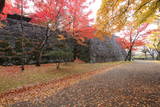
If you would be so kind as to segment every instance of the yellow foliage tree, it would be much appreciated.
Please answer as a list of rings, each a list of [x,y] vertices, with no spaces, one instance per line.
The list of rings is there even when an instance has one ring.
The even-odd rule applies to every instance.
[[[141,24],[145,22],[151,22],[160,16],[158,16],[158,11],[160,8],[160,0],[102,0],[102,3],[100,8],[97,13],[96,28],[97,26],[97,37],[98,37],[102,38],[104,35],[111,36],[116,32],[117,32],[124,28],[125,25],[126,27],[126,24],[133,23],[132,26],[137,27]]]
[[[151,33],[148,37],[149,42],[146,44],[147,47],[151,49],[154,49],[156,51],[157,55],[157,59],[160,59],[160,30],[153,30],[149,33]]]
[[[134,16],[135,14],[135,18],[134,22],[135,20],[137,24],[140,24],[144,22],[151,22],[155,20],[155,19],[159,17],[158,15],[159,13],[158,14],[160,7],[160,0],[141,0],[141,1],[134,9],[135,11]]]

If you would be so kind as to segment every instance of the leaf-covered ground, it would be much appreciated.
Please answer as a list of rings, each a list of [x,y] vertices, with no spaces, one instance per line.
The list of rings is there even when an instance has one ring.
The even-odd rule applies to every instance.
[[[36,67],[33,65],[29,65],[25,66],[25,71],[23,72],[22,73],[19,66],[10,66],[4,67],[6,66],[0,66],[0,93],[2,93],[15,88],[24,86],[29,85],[33,85],[39,83],[43,83],[47,82],[51,80],[55,80],[60,79],[64,77],[76,74],[80,74],[81,73],[93,71],[104,67],[107,67],[121,63],[123,62],[116,62],[112,63],[104,63],[88,64],[84,64],[72,63],[64,64],[62,65],[60,70],[56,70],[56,68],[55,64],[45,64],[40,67]]]
[[[1,105],[9,104],[19,102],[25,101],[29,101],[36,102],[37,100],[41,100],[46,98],[64,88],[70,86],[70,85],[75,83],[82,79],[88,78],[93,75],[106,70],[106,69],[110,69],[120,64],[125,63],[123,62],[116,62],[112,63],[102,63],[90,64],[86,64],[68,63],[67,65],[63,65],[59,71],[55,71],[55,66],[54,64],[46,65],[40,66],[42,67],[26,66],[28,67],[25,72],[18,72],[14,71],[8,72],[7,69],[15,67],[1,68],[1,70],[5,70],[0,72],[2,78],[0,78],[1,82],[0,83],[0,88],[3,89],[11,89],[14,85],[15,87],[20,86],[22,86],[19,88],[7,91],[0,93],[0,107],[1,107]]]
[[[160,63],[148,62],[142,62],[138,61],[140,62],[135,62],[131,64],[126,64],[115,68],[109,71],[98,74],[90,78],[83,80],[56,93],[47,97],[42,101],[38,100],[34,102],[29,101],[19,102],[9,106],[12,107],[160,107]]]

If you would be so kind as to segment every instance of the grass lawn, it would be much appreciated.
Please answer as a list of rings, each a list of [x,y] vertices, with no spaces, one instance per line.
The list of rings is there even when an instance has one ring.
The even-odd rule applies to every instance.
[[[105,67],[109,67],[114,66],[125,62],[113,62],[111,63],[104,63],[88,64],[84,64],[70,63],[62,65],[60,70],[57,71],[56,68],[55,64],[47,64],[43,65],[40,67],[36,67],[32,65],[26,66],[26,68],[24,72],[20,72],[20,70],[18,66],[16,66],[4,67],[0,66],[0,93],[2,93],[11,89],[12,89],[28,85],[30,85],[38,83],[47,82],[51,80],[55,80],[68,76],[76,74],[80,74],[86,72],[91,72]]]

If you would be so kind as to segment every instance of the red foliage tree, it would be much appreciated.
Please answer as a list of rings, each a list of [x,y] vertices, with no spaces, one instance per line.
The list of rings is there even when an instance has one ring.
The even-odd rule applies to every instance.
[[[65,7],[67,3],[66,0],[45,0],[47,1],[39,0],[35,0],[37,1],[33,1],[34,7],[33,5],[34,9],[34,14],[33,12],[30,16],[32,19],[32,21],[30,22],[34,23],[44,26],[46,28],[46,32],[44,36],[44,39],[38,43],[40,44],[35,47],[36,51],[36,65],[39,66],[40,66],[41,57],[42,55],[46,44],[51,35],[50,36],[51,29],[53,33],[54,31],[56,36],[57,33],[58,32],[56,32],[64,22],[65,21],[61,18],[67,13],[63,12],[65,11]]]
[[[87,12],[86,8],[87,9],[90,3],[87,4],[86,2],[88,1],[84,0],[44,0],[46,1],[41,0],[37,0],[33,2],[35,11],[31,16],[32,18],[32,23],[34,23],[42,25],[46,27],[46,33],[45,38],[38,48],[37,57],[37,64],[39,67],[40,63],[40,59],[42,55],[45,45],[48,40],[50,36],[50,31],[55,32],[55,35],[60,35],[55,31],[59,30],[63,31],[67,31],[71,36],[72,37],[79,43],[83,42],[83,39],[81,38],[92,38],[94,35],[94,31],[95,29],[93,27],[89,26],[90,24],[93,20],[89,19],[89,15],[91,14],[91,11]]]
[[[146,29],[148,25],[149,24],[142,24],[138,29],[134,30],[135,29],[131,26],[127,27],[128,28],[124,30],[122,34],[122,37],[118,38],[117,39],[118,42],[122,47],[123,48],[127,50],[127,54],[125,60],[125,61],[129,60],[127,61],[131,61],[132,57],[132,51],[137,49],[136,48],[136,47],[141,46],[143,46],[145,44],[145,40],[146,34],[147,33]]]
[[[5,6],[1,14],[0,15],[0,20],[5,20],[7,16],[7,14],[20,14],[20,9],[19,9],[15,7],[10,3],[5,3]]]
[[[3,11],[4,14],[0,16],[2,18],[0,19],[5,19],[7,14],[12,14],[16,13],[22,15],[26,14],[25,12],[26,8],[30,8],[28,9],[32,10],[32,14],[29,14],[29,15],[32,19],[32,21],[30,22],[35,23],[43,26],[46,28],[46,32],[42,41],[39,41],[40,45],[39,43],[36,47],[37,53],[36,60],[37,58],[37,64],[39,67],[40,63],[41,57],[46,44],[51,35],[50,32],[55,32],[55,35],[59,35],[59,32],[56,31],[65,31],[72,36],[69,36],[73,38],[80,44],[83,42],[84,42],[84,38],[90,38],[94,37],[94,32],[95,30],[90,24],[93,20],[89,18],[89,16],[91,13],[91,11],[88,11],[88,8],[93,1],[94,3],[94,0],[89,3],[87,3],[87,0],[14,0],[13,5],[11,3],[7,3],[4,8]],[[22,30],[23,33],[23,24],[21,24]],[[31,4],[33,4],[32,6],[28,6]],[[61,36],[63,39],[62,35]]]
[[[45,0],[47,1],[39,0],[35,0],[34,3],[35,12],[31,15],[33,24],[34,23],[41,24],[46,26],[50,25],[51,30],[59,29],[64,30],[70,32],[74,32],[74,35],[71,36],[75,36],[91,38],[93,37],[93,31],[95,30],[93,27],[89,26],[93,19],[90,19],[89,16],[91,13],[91,11],[87,11],[87,9],[90,3],[87,4],[87,0]],[[93,2],[95,0],[91,1]]]
[[[71,23],[67,26],[66,27],[65,29],[70,32],[72,32],[72,36],[77,38],[81,37],[92,38],[94,37],[94,33],[92,33],[96,30],[95,29],[93,26],[89,26],[92,21],[93,23],[93,19],[90,19],[89,16],[92,12],[93,11],[84,11],[87,10],[89,7],[89,5],[83,5],[88,1],[84,0],[68,0],[71,2],[69,3],[68,4],[67,14],[68,13],[70,14],[66,16],[65,19],[69,20],[66,22],[70,22]],[[93,1],[94,3],[94,0],[89,3],[88,4],[92,3]]]

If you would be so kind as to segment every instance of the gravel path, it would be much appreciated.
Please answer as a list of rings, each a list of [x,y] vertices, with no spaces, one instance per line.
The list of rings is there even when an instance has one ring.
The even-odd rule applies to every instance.
[[[137,61],[136,61],[131,64],[126,64],[115,68],[109,71],[101,73],[92,77],[89,79],[85,80],[81,80],[80,82],[69,87],[64,89],[56,94],[57,95],[52,95],[44,100],[45,101],[41,102],[38,101],[34,103],[28,102],[21,102],[10,106],[13,107],[160,107],[160,63],[147,62]]]

